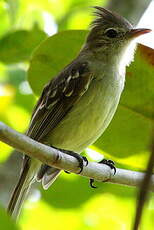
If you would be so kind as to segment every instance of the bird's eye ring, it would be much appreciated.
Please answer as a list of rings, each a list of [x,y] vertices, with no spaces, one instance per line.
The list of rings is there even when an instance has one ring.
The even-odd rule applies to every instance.
[[[110,28],[105,31],[105,35],[110,38],[114,38],[117,37],[118,33],[115,29],[111,28]]]

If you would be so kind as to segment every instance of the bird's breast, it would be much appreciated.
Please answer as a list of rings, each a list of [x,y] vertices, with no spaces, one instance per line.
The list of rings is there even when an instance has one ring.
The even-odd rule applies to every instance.
[[[69,150],[77,152],[81,152],[88,146],[95,142],[98,137],[102,134],[109,124],[116,110],[120,97],[123,87],[124,82],[117,76],[104,76],[101,78],[93,80],[88,90],[74,106],[71,110],[53,131],[49,134],[48,139],[49,144],[58,148]]]

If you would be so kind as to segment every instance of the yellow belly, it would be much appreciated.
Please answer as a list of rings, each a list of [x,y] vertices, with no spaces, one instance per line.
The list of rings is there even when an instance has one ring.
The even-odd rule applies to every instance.
[[[102,80],[94,80],[91,84],[89,89],[75,105],[72,109],[66,116],[59,124],[55,129],[53,129],[46,139],[47,144],[49,144],[55,147],[72,151],[80,153],[88,146],[95,142],[98,137],[102,134],[110,122],[114,114],[118,104],[122,89],[120,85],[116,83],[112,85],[106,81]]]

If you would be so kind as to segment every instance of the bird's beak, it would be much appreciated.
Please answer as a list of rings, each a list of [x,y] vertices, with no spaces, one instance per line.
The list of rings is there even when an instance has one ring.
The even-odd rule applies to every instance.
[[[131,38],[135,38],[139,36],[143,35],[152,31],[151,29],[141,28],[137,29],[131,29],[128,33],[128,37]]]

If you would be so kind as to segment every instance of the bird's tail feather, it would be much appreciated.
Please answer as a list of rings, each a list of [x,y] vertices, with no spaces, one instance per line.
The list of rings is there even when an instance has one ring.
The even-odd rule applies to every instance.
[[[25,160],[24,161],[24,166],[18,182],[15,188],[9,203],[8,208],[7,210],[10,215],[11,216],[15,219],[17,219],[20,213],[23,203],[25,200],[27,196],[29,189],[31,185],[35,180],[35,179],[38,181],[42,181],[43,188],[46,189],[55,181],[59,174],[61,170],[45,165],[41,165],[41,162],[38,161],[33,159],[33,160],[26,156]]]
[[[31,185],[32,184],[39,167],[40,167],[40,163],[37,162],[33,160],[32,162],[30,158],[27,158],[25,162],[24,161],[24,166],[18,182],[15,188],[9,203],[7,211],[14,219],[17,219],[20,213],[22,206],[23,203],[26,198],[28,192]]]

